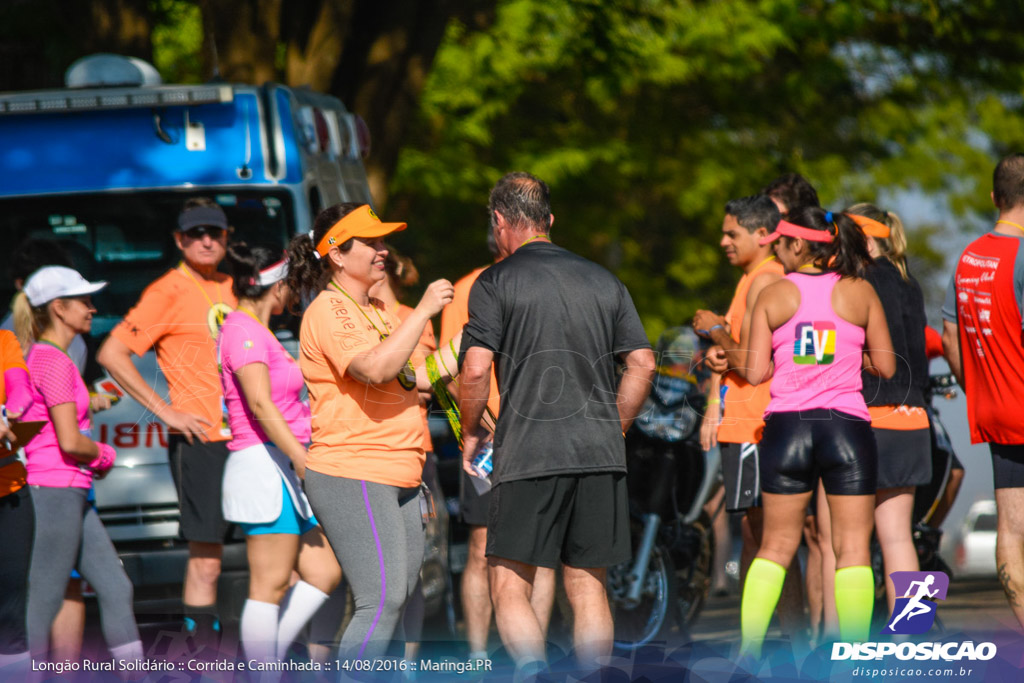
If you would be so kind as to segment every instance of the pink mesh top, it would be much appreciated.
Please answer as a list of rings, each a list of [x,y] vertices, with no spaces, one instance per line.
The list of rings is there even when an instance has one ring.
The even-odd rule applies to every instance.
[[[784,276],[798,287],[802,301],[795,314],[772,334],[773,357],[775,368],[771,388],[771,399],[764,414],[826,408],[866,420],[871,419],[861,392],[862,385],[861,372],[865,333],[864,329],[841,318],[832,308],[832,293],[841,276],[837,273],[811,274],[793,272]]]
[[[25,447],[27,478],[27,484],[51,487],[91,488],[93,474],[85,465],[60,449],[54,427],[49,414],[49,408],[65,403],[74,403],[80,431],[86,434],[91,434],[91,422],[89,413],[90,401],[88,391],[75,365],[67,355],[55,346],[41,342],[32,346],[26,358],[26,362],[31,380],[33,402],[21,419],[25,421],[44,421],[48,423]]]

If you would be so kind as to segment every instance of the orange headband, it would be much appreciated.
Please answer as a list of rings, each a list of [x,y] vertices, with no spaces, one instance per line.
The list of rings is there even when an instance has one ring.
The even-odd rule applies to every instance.
[[[406,229],[407,223],[383,223],[367,203],[347,214],[334,224],[327,232],[316,247],[316,251],[321,257],[326,256],[332,246],[341,245],[353,238],[370,238],[383,236]]]
[[[780,220],[774,232],[760,239],[758,244],[763,245],[771,243],[783,236],[794,237],[798,237],[810,241],[828,243],[834,241],[834,235],[829,231],[825,231],[808,228],[791,223],[785,220]]]
[[[857,224],[865,235],[883,239],[889,238],[892,230],[885,224],[873,219],[864,216],[853,214],[845,214]]]

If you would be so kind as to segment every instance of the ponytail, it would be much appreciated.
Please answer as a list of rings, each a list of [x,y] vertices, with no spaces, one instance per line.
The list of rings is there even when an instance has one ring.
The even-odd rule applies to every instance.
[[[255,245],[251,247],[246,242],[235,242],[228,245],[225,255],[228,269],[233,278],[232,291],[237,299],[245,298],[255,300],[260,299],[271,287],[260,285],[258,281],[261,270],[281,261],[284,257],[279,247],[268,245]]]
[[[871,260],[867,247],[866,238],[855,222],[844,214],[830,212],[815,206],[802,206],[792,210],[787,217],[788,221],[797,225],[815,230],[827,231],[834,236],[832,242],[821,242],[807,241],[807,247],[814,260],[814,265],[820,268],[837,272],[844,277],[861,277]]]
[[[904,280],[910,279],[906,261],[907,241],[905,230],[901,220],[894,212],[885,211],[869,203],[858,203],[847,209],[848,213],[866,217],[879,222],[890,228],[890,234],[888,238],[874,237],[882,255],[896,266]]]
[[[23,355],[27,355],[29,350],[39,337],[50,321],[49,317],[48,304],[38,307],[32,307],[25,292],[18,292],[13,299],[11,308],[12,308],[14,331],[22,350]]]
[[[298,303],[308,303],[326,287],[332,272],[330,259],[321,257],[315,248],[331,228],[345,215],[364,205],[360,203],[345,202],[330,206],[319,213],[310,232],[296,235],[288,245],[287,254],[289,261],[288,285],[293,295],[289,306],[292,310]],[[353,247],[350,239],[338,246],[340,251],[347,252]]]

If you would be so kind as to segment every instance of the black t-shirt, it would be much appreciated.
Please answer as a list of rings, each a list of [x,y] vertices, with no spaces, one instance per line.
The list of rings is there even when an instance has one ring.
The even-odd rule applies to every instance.
[[[465,327],[462,350],[478,345],[494,352],[501,399],[500,412],[495,436],[493,483],[556,475],[626,470],[624,443],[617,405],[616,355],[650,346],[627,289],[616,277],[603,268],[549,242],[533,242],[518,248],[514,254],[483,272],[474,284],[469,297],[469,321]]]

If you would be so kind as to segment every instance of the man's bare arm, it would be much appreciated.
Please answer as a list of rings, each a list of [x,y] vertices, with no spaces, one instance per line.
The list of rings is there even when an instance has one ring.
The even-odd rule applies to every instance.
[[[625,370],[620,380],[617,395],[617,404],[621,422],[622,431],[626,432],[637,415],[652,386],[652,381],[656,368],[655,356],[650,348],[632,350],[624,355]]]
[[[472,346],[466,351],[460,373],[459,404],[463,437],[463,469],[473,475],[471,463],[484,437],[481,423],[489,395],[490,387],[491,366],[493,362],[493,351],[479,346]]]
[[[726,353],[730,369],[734,369],[741,366],[746,360],[752,314],[759,295],[765,288],[781,279],[781,275],[774,272],[767,272],[759,275],[752,281],[747,293],[745,311],[741,327],[738,344],[730,340],[730,344],[720,344]]]
[[[205,431],[211,424],[202,417],[176,410],[162,399],[141,375],[132,360],[132,351],[122,342],[114,336],[109,336],[97,353],[97,360],[113,378],[132,398],[163,421],[168,427],[181,432],[191,444],[193,436],[206,441]]]

